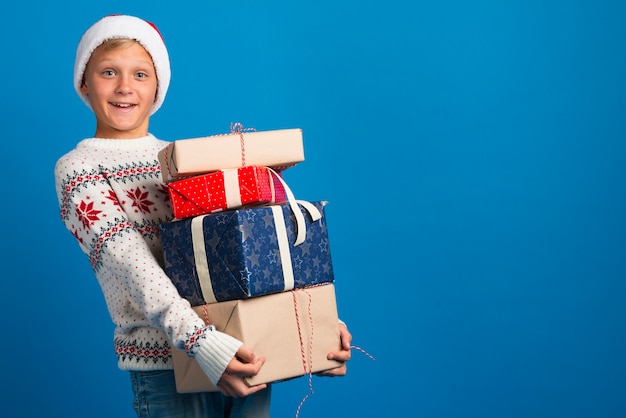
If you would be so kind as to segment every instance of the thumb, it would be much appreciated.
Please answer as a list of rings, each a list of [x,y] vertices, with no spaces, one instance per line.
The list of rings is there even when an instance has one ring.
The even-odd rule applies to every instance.
[[[236,356],[241,362],[246,363],[254,363],[257,359],[254,353],[250,348],[245,346],[241,346],[239,350],[237,352]]]

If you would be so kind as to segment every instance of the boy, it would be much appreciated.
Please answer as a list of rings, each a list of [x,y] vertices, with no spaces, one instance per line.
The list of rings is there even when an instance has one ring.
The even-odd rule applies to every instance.
[[[266,359],[260,358],[241,342],[205,324],[194,312],[186,300],[182,299],[163,270],[159,225],[173,218],[166,187],[162,182],[157,153],[168,144],[148,132],[150,118],[163,103],[170,80],[169,57],[163,39],[155,26],[137,17],[112,14],[101,19],[86,31],[78,45],[74,70],[74,86],[81,99],[93,110],[96,120],[95,137],[82,140],[74,149],[59,159],[55,167],[55,179],[62,220],[87,256],[102,289],[111,318],[116,325],[114,343],[120,369],[129,371],[135,396],[133,405],[139,417],[269,417],[270,387],[266,384],[248,387],[242,378],[257,374]],[[221,392],[193,394],[176,394],[170,351],[170,340],[177,348],[184,349],[193,357]],[[343,366],[323,374],[334,376],[346,375],[345,362],[349,360],[351,335],[341,323],[342,350],[328,356],[343,362]]]

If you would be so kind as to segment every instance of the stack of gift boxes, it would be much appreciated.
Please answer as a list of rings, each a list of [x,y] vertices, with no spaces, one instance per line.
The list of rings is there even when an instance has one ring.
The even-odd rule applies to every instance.
[[[282,177],[282,172],[304,160],[302,132],[299,128],[257,132],[235,125],[228,134],[174,141],[158,153],[164,180],[168,185],[175,219],[161,226],[165,270],[181,295],[189,301],[197,314],[220,330],[240,340],[257,354],[267,359],[259,374],[246,380],[249,385],[279,381],[338,367],[338,363],[326,358],[327,353],[340,348],[333,273],[323,201],[311,202],[297,200]],[[217,390],[185,352],[174,350],[174,367],[178,392]]]

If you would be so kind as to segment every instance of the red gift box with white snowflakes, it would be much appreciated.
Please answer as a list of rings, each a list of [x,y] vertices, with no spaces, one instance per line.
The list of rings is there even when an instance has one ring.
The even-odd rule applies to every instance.
[[[180,219],[249,206],[276,203],[282,203],[287,201],[285,189],[278,173],[266,167],[256,166],[248,166],[240,168],[226,169],[171,182],[168,187],[175,218]]]

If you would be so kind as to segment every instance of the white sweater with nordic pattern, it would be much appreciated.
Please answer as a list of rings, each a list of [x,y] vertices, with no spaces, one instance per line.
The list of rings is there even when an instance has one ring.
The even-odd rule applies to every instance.
[[[172,369],[170,344],[185,350],[196,359],[211,381],[215,384],[242,343],[204,323],[191,308],[189,302],[181,297],[163,270],[162,253],[159,225],[173,218],[167,187],[162,181],[157,153],[169,143],[149,136],[129,140],[90,138],[79,142],[75,148],[57,161],[54,174],[61,218],[67,228],[75,237],[89,260],[103,292],[110,316],[115,325],[114,344],[121,370],[149,370]]]

